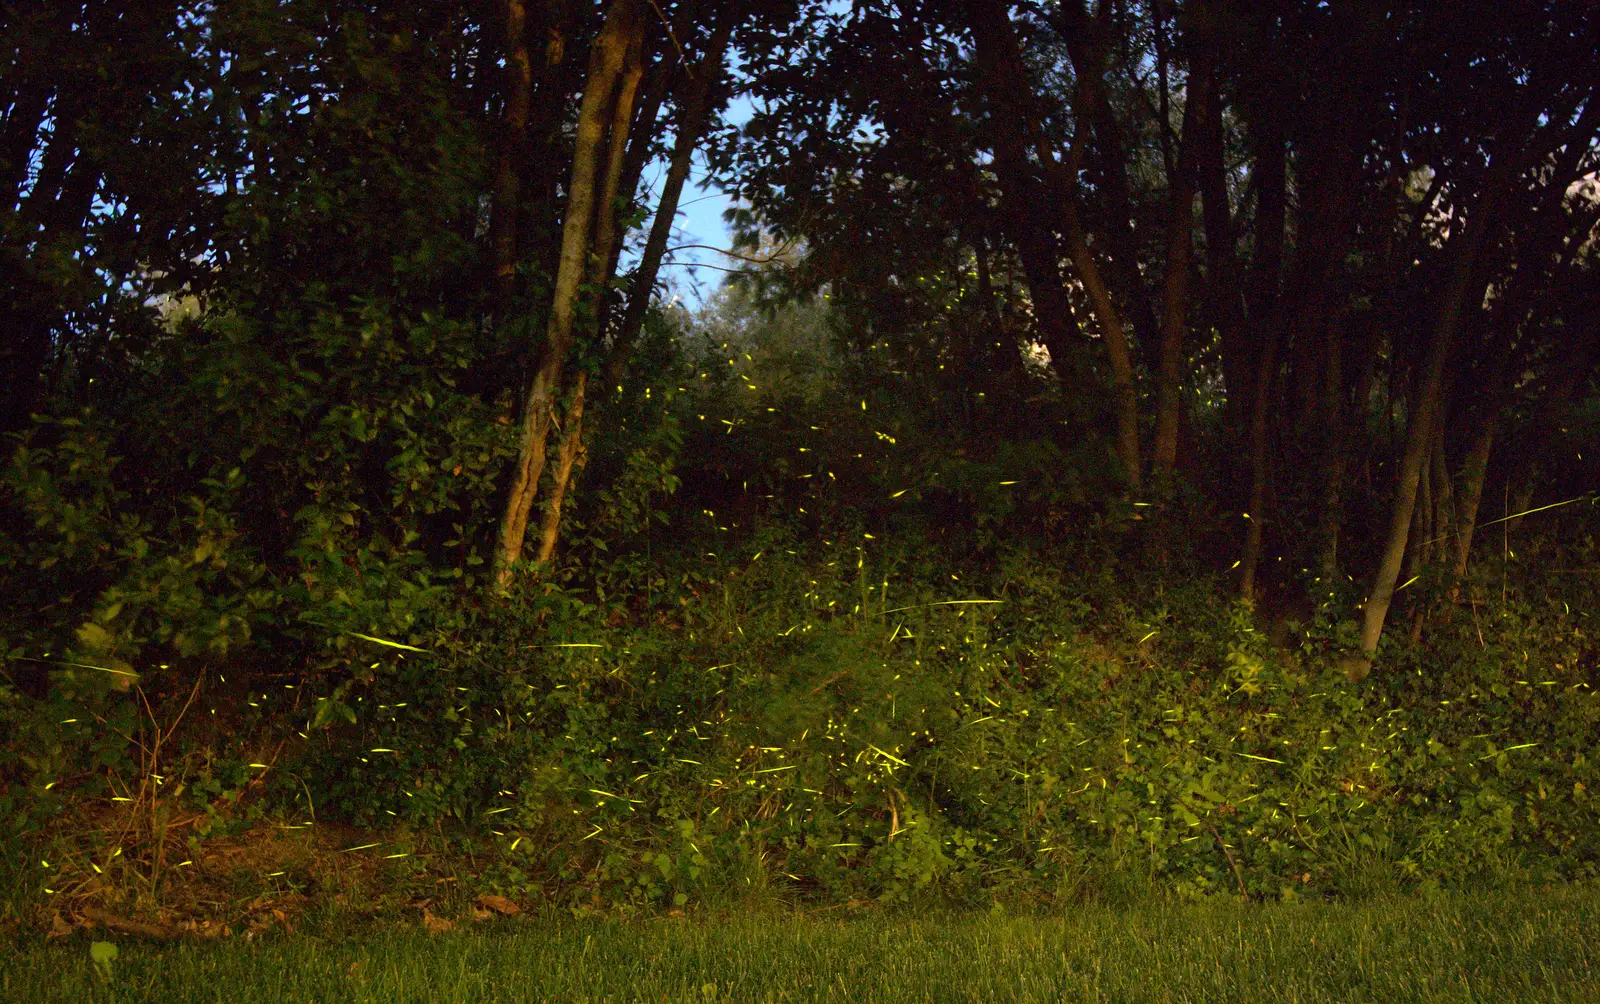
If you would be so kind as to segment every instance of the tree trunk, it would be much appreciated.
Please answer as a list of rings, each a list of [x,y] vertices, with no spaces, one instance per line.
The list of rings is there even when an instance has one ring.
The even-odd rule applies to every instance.
[[[1159,328],[1148,287],[1138,268],[1136,217],[1128,180],[1128,160],[1120,129],[1105,83],[1106,46],[1115,28],[1111,25],[1112,3],[1101,2],[1091,24],[1080,0],[1068,0],[1059,6],[1065,21],[1062,31],[1078,82],[1078,112],[1090,123],[1094,139],[1091,156],[1104,189],[1094,203],[1098,208],[1099,228],[1095,228],[1095,220],[1085,220],[1085,229],[1094,229],[1103,237],[1110,254],[1101,273],[1132,323],[1131,347],[1150,346],[1158,340]]]
[[[514,292],[517,260],[517,221],[520,196],[519,159],[526,151],[528,122],[532,91],[533,75],[527,40],[527,0],[505,0],[505,40],[507,85],[490,223],[490,242],[494,272],[494,307],[497,324],[503,324],[507,321]]]
[[[710,88],[721,73],[733,21],[727,17],[714,32],[708,51],[696,70],[685,105],[655,222],[635,278],[644,281],[646,307],[696,145],[708,120]],[[537,562],[542,565],[550,559],[558,540],[561,514],[574,472],[583,467],[586,455],[585,402],[588,374],[580,371],[574,382],[562,443],[558,451],[552,491],[543,516]],[[628,313],[609,350],[602,373],[602,388],[616,385],[643,321],[643,309],[635,320],[630,299]],[[609,262],[607,280],[616,263],[615,233],[607,230],[597,232],[595,258]],[[633,148],[646,139],[640,135]]]
[[[1238,393],[1249,380],[1249,365],[1254,354],[1243,318],[1243,294],[1224,159],[1221,97],[1219,87],[1207,87],[1208,104],[1202,132],[1198,137],[1197,168],[1204,223],[1207,296],[1219,337],[1230,430],[1239,429],[1248,415],[1246,394]]]
[[[1246,600],[1255,600],[1256,580],[1264,533],[1263,516],[1269,469],[1267,415],[1272,402],[1272,383],[1277,364],[1276,355],[1281,324],[1279,318],[1274,318],[1268,325],[1257,366],[1253,393],[1249,437],[1249,451],[1251,471],[1251,488],[1245,516],[1247,533],[1241,564],[1240,594]],[[1273,312],[1282,315],[1281,306]]]
[[[988,120],[995,151],[995,166],[1001,184],[1004,211],[1023,263],[1040,335],[1051,357],[1051,366],[1065,383],[1071,376],[1070,356],[1078,340],[1079,326],[1066,296],[1053,237],[1040,215],[1044,208],[1041,187],[1029,160],[1030,132],[1038,134],[1039,116],[1006,5],[996,0],[974,0],[969,6],[969,25],[974,35],[979,84],[990,105]]]
[[[1173,179],[1167,238],[1167,271],[1164,282],[1159,364],[1156,380],[1156,425],[1152,450],[1152,478],[1159,483],[1170,481],[1176,463],[1177,437],[1188,304],[1193,215],[1191,186],[1185,181]]]
[[[1415,514],[1408,544],[1408,568],[1405,584],[1415,583],[1424,573],[1431,557],[1433,529],[1432,453],[1425,455],[1419,478],[1419,503]],[[1422,594],[1416,590],[1408,594],[1407,606],[1412,616],[1410,635],[1413,643],[1420,642],[1422,622],[1425,610]],[[1435,426],[1440,416],[1436,416]]]
[[[1199,137],[1207,127],[1205,120],[1216,83],[1214,69],[1202,46],[1196,46],[1190,77],[1190,91],[1184,108],[1180,151],[1169,177],[1169,198],[1166,243],[1167,247],[1159,364],[1156,383],[1156,426],[1152,451],[1152,479],[1160,486],[1169,486],[1176,466],[1186,328],[1188,322],[1190,269],[1193,249],[1194,163],[1200,146]]]
[[[1068,206],[1066,234],[1070,256],[1080,279],[1088,292],[1104,338],[1112,370],[1117,429],[1118,452],[1130,490],[1137,493],[1142,490],[1141,463],[1139,445],[1137,400],[1131,354],[1124,327],[1086,242],[1074,208]],[[1074,199],[1074,193],[1066,192],[1063,198]]]
[[[1459,525],[1452,571],[1455,579],[1459,580],[1464,576],[1468,565],[1474,535],[1476,518],[1480,507],[1488,462],[1496,432],[1497,418],[1492,412],[1484,419],[1463,463]],[[1456,600],[1459,586],[1452,588],[1451,599]]]
[[[1412,531],[1409,535],[1407,546],[1406,582],[1410,582],[1422,574],[1430,556],[1433,508],[1431,468],[1432,453],[1431,448],[1424,451],[1418,479],[1418,504],[1413,517]],[[1430,434],[1436,430],[1430,428]]]
[[[606,387],[614,386],[620,378],[628,356],[642,328],[654,291],[655,282],[671,233],[683,189],[690,171],[693,153],[709,121],[711,94],[723,72],[726,48],[733,28],[733,20],[725,14],[714,31],[706,53],[697,66],[679,116],[679,126],[662,191],[651,229],[634,275],[624,316],[608,354],[604,378]]]
[[[572,342],[577,290],[587,271],[591,224],[598,187],[602,184],[601,163],[607,125],[615,109],[617,85],[629,53],[637,47],[644,27],[639,0],[613,0],[601,32],[594,45],[580,109],[559,261],[543,350],[527,391],[520,433],[519,454],[500,530],[494,577],[497,588],[508,587],[514,563],[520,559],[529,516],[546,460],[546,445],[552,410],[559,394],[563,367]]]
[[[1318,526],[1319,556],[1319,574],[1329,582],[1338,575],[1338,547],[1342,521],[1345,482],[1349,453],[1344,433],[1346,413],[1343,395],[1343,318],[1336,316],[1328,319],[1327,351],[1328,362],[1323,391],[1323,416],[1326,424],[1323,445],[1323,497]]]
[[[618,205],[629,152],[628,140],[634,109],[634,102],[643,73],[639,39],[630,46],[621,77],[609,132],[607,161],[600,195],[595,204],[594,241],[589,282],[601,290],[600,296],[605,297],[614,266],[616,246],[619,242]],[[559,536],[560,520],[574,465],[582,450],[584,413],[588,371],[580,370],[575,377],[565,412],[565,422],[550,494],[543,511],[536,567],[549,562]],[[596,338],[603,337],[603,329],[596,332]],[[603,318],[603,307],[596,312]]]
[[[1430,550],[1440,556],[1438,560],[1430,559],[1432,563],[1443,564],[1443,556],[1449,553],[1449,541],[1455,530],[1454,500],[1444,447],[1450,419],[1447,412],[1442,416],[1435,438],[1430,470],[1433,482],[1434,517],[1432,521],[1434,547]]]
[[[574,468],[583,452],[583,421],[588,373],[580,370],[574,379],[570,402],[565,412],[566,426],[557,454],[552,487],[542,518],[536,566],[542,567],[550,560],[558,540],[562,510]]]
[[[1360,643],[1369,659],[1376,651],[1401,567],[1412,522],[1424,457],[1432,444],[1432,425],[1441,400],[1445,363],[1464,312],[1472,301],[1478,254],[1494,228],[1502,189],[1515,179],[1509,151],[1499,152],[1471,221],[1458,239],[1451,278],[1425,354],[1415,411],[1409,416],[1405,450],[1399,467],[1389,535],[1363,614]]]

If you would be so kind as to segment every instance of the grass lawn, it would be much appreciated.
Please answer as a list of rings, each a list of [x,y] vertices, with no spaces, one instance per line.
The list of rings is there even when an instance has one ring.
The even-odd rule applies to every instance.
[[[780,915],[628,922],[551,916],[497,920],[432,936],[413,926],[335,938],[304,932],[250,943],[241,940],[169,945],[119,938],[109,983],[97,977],[86,936],[0,954],[0,999],[7,1001],[429,1001],[710,1001],[1231,1001],[1494,1001],[1600,1001],[1600,888],[1587,886],[1339,904],[1303,903],[1248,905],[1230,902],[1124,908],[1083,907],[1062,918],[942,914],[896,918],[874,915],[835,919],[837,910],[803,919]]]

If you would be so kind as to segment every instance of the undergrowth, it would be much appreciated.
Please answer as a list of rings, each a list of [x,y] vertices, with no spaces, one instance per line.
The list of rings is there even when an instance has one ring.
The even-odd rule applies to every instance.
[[[1551,599],[1509,598],[1488,618],[1455,608],[1439,614],[1427,650],[1395,644],[1368,685],[1352,686],[1334,664],[1344,627],[1326,611],[1287,650],[1270,645],[1246,605],[1217,606],[1218,585],[1200,574],[1079,589],[1049,556],[1017,550],[963,566],[841,538],[807,551],[771,527],[719,555],[715,576],[682,575],[646,609],[625,591],[602,603],[550,583],[503,606],[473,606],[450,627],[365,642],[364,673],[293,716],[294,684],[248,694],[262,713],[250,729],[187,733],[146,705],[139,688],[8,705],[9,727],[37,738],[9,743],[12,840],[40,862],[13,885],[56,922],[89,902],[155,910],[197,864],[248,829],[339,831],[354,855],[415,874],[405,902],[415,904],[445,858],[464,884],[451,892],[554,902],[578,913],[655,911],[752,897],[810,907],[864,900],[907,907],[1228,894],[1254,898],[1353,897],[1394,890],[1596,876],[1593,653],[1587,613]],[[267,862],[278,890],[329,888],[312,853],[291,878]],[[197,680],[187,715],[205,725],[223,674]]]

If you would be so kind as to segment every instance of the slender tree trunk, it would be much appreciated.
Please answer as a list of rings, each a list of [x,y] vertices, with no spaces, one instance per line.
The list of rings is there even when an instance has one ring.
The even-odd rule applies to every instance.
[[[1433,538],[1438,547],[1432,549],[1439,557],[1434,563],[1442,564],[1444,556],[1450,551],[1449,542],[1456,529],[1453,491],[1444,447],[1449,422],[1448,413],[1436,433],[1430,469],[1433,482],[1434,517],[1432,522],[1434,527]]]
[[[1432,427],[1442,394],[1445,362],[1467,306],[1473,299],[1478,255],[1495,226],[1501,190],[1515,179],[1509,151],[1499,153],[1473,215],[1479,218],[1469,222],[1457,248],[1450,281],[1424,357],[1415,410],[1408,418],[1406,445],[1399,467],[1389,535],[1370,595],[1364,607],[1360,643],[1369,658],[1375,653],[1394,593],[1412,523],[1424,457],[1432,444]]]
[[[1412,531],[1407,542],[1407,557],[1406,580],[1411,581],[1420,576],[1425,570],[1431,551],[1433,507],[1431,469],[1433,452],[1429,449],[1424,452],[1418,480],[1418,503],[1413,518]]]
[[[1079,277],[1089,294],[1106,346],[1112,369],[1117,429],[1118,452],[1130,490],[1137,492],[1142,490],[1141,464],[1138,433],[1138,413],[1132,358],[1125,330],[1099,269],[1086,243],[1075,209],[1068,206],[1066,233],[1069,253]],[[1067,192],[1065,198],[1072,199],[1074,194]]]
[[[1260,331],[1276,312],[1281,282],[1287,215],[1287,172],[1285,142],[1274,118],[1269,117],[1257,126],[1257,134],[1254,138],[1256,174],[1255,252],[1252,259],[1247,299],[1247,311],[1253,327]],[[1254,369],[1247,369],[1247,379],[1238,389],[1246,407],[1245,415],[1253,415],[1250,396],[1256,380]]]
[[[1249,451],[1251,471],[1251,487],[1246,513],[1246,540],[1241,562],[1240,594],[1245,600],[1254,600],[1256,593],[1256,577],[1262,549],[1264,528],[1263,520],[1269,472],[1268,413],[1273,399],[1272,386],[1277,364],[1276,356],[1281,322],[1278,317],[1268,324],[1257,365],[1253,394],[1249,435]],[[1282,315],[1281,305],[1274,313]]]
[[[1166,271],[1163,289],[1163,307],[1159,366],[1156,383],[1156,424],[1152,453],[1152,479],[1159,486],[1169,486],[1176,467],[1186,329],[1188,321],[1190,272],[1193,250],[1195,160],[1201,145],[1200,136],[1208,127],[1205,118],[1212,103],[1211,94],[1216,85],[1215,69],[1203,45],[1195,45],[1196,55],[1191,61],[1190,88],[1183,115],[1181,148],[1169,177]]]
[[[571,181],[569,185],[560,256],[543,350],[526,395],[520,438],[519,455],[501,526],[495,564],[495,584],[502,589],[509,585],[513,564],[520,558],[529,516],[546,460],[546,443],[552,410],[560,390],[562,369],[572,342],[577,290],[587,271],[591,225],[600,177],[607,125],[614,110],[617,86],[629,53],[638,43],[644,29],[640,0],[613,0],[601,32],[594,45],[579,115]]]
[[[618,194],[629,200],[630,209],[653,145],[653,140],[676,60],[675,54],[655,63],[646,74],[633,123],[629,129],[630,140],[622,171]],[[620,295],[608,290],[602,302],[596,330],[603,336],[610,330],[609,320]],[[608,280],[616,277],[624,242],[618,240],[613,242],[605,271]]]
[[[714,32],[708,52],[696,69],[690,88],[657,214],[634,282],[644,281],[645,306],[652,289],[695,148],[709,117],[709,96],[714,83],[720,76],[733,21],[725,16]],[[543,516],[537,562],[542,565],[550,559],[559,538],[561,512],[575,471],[583,467],[586,455],[585,402],[588,374],[581,371],[575,379],[554,475],[552,492]],[[601,375],[602,387],[614,386],[619,380],[643,320],[643,308],[635,319],[632,308],[637,298],[631,300],[621,328],[611,344]],[[600,230],[596,240],[596,257],[609,262],[606,280],[615,269],[617,239],[613,230]],[[641,135],[630,148],[630,156],[646,139]],[[625,170],[618,161],[612,168]],[[648,110],[652,122],[656,111]],[[626,123],[614,122],[613,129]]]
[[[1346,410],[1343,395],[1343,318],[1338,316],[1328,319],[1328,363],[1323,392],[1323,416],[1326,424],[1323,443],[1323,497],[1318,529],[1320,575],[1330,582],[1338,573],[1338,548],[1342,522],[1344,492],[1349,453],[1345,437]]]
[[[606,386],[616,386],[641,329],[654,293],[655,282],[668,244],[683,189],[690,171],[693,153],[704,133],[709,120],[711,95],[723,72],[726,48],[734,25],[731,17],[723,13],[705,54],[696,68],[680,112],[679,125],[656,213],[632,281],[625,313],[608,355],[605,373]]]
[[[1476,518],[1480,507],[1488,462],[1496,432],[1497,420],[1493,413],[1484,419],[1463,463],[1460,517],[1460,529],[1456,541],[1453,569],[1454,578],[1464,577],[1468,564],[1474,535]],[[1457,595],[1453,589],[1452,600]]]
[[[1120,128],[1105,85],[1106,44],[1115,28],[1111,25],[1112,3],[1101,2],[1091,23],[1080,0],[1068,0],[1060,6],[1066,21],[1062,32],[1078,81],[1078,114],[1087,116],[1094,138],[1091,155],[1103,188],[1095,202],[1099,210],[1096,220],[1085,220],[1085,229],[1093,229],[1103,237],[1109,254],[1101,273],[1132,324],[1131,347],[1152,346],[1158,341],[1159,327],[1148,286],[1138,268],[1138,231],[1128,177],[1128,160]]]
[[[584,451],[583,438],[583,422],[588,372],[580,370],[574,379],[569,404],[565,413],[566,425],[558,451],[551,491],[543,512],[536,565],[542,567],[550,560],[559,538],[561,514],[574,468]]]
[[[1268,400],[1252,400],[1250,439],[1251,491],[1246,510],[1249,514],[1241,575],[1241,594],[1248,596],[1253,592],[1268,509],[1277,510],[1266,492],[1271,461],[1266,414],[1292,414],[1293,366],[1287,378],[1279,378],[1280,354],[1312,342],[1316,330],[1325,330],[1342,345],[1342,318],[1326,319],[1322,316],[1329,270],[1342,253],[1352,222],[1345,190],[1357,165],[1347,119],[1339,118],[1327,124],[1323,134],[1301,158],[1295,252],[1285,287],[1298,295],[1280,294],[1276,273],[1281,267],[1284,183],[1281,138],[1263,126],[1262,170],[1267,174],[1258,190],[1263,201],[1258,214],[1271,218],[1270,229],[1261,234],[1262,252],[1271,259],[1272,268],[1253,274],[1249,299],[1253,326],[1268,328],[1260,362],[1273,368],[1269,374],[1258,373],[1254,394],[1271,394]],[[1337,560],[1339,502],[1348,458],[1333,456],[1323,441],[1324,508],[1319,515],[1320,562],[1324,566]],[[1323,408],[1337,408],[1341,399],[1343,374],[1337,366],[1314,399]],[[1271,305],[1270,318],[1260,313]]]
[[[1156,424],[1152,453],[1152,477],[1158,482],[1170,480],[1176,463],[1179,414],[1189,292],[1189,274],[1192,251],[1193,191],[1181,166],[1172,182],[1167,240],[1167,270],[1164,281],[1159,366],[1156,382]]]
[[[1219,88],[1210,86],[1207,90],[1208,105],[1197,161],[1205,237],[1207,294],[1215,324],[1220,336],[1221,359],[1227,398],[1226,411],[1230,430],[1241,428],[1248,414],[1246,394],[1241,393],[1249,378],[1249,366],[1254,354],[1248,329],[1243,322],[1243,286],[1236,252],[1232,210],[1228,192],[1223,145],[1222,108]]]
[[[1057,191],[1060,220],[1073,266],[1086,289],[1106,344],[1112,370],[1117,430],[1117,450],[1130,490],[1142,490],[1137,404],[1132,361],[1125,328],[1097,261],[1090,252],[1076,202],[1076,180],[1071,169],[1063,167],[1044,141],[1041,130],[1034,128],[1035,146],[1042,165]],[[1023,115],[1023,124],[1035,124],[1037,112],[1030,95],[1022,90],[1026,84],[1014,34],[1003,6],[990,3],[985,6],[984,30],[979,36],[979,64],[1000,112],[1008,108]],[[1035,250],[1039,264],[1027,267],[1046,275],[1041,281],[1059,286],[1059,273],[1050,279],[1055,263],[1044,266],[1045,249]],[[1017,174],[1024,157],[1015,149],[1009,149],[1006,158]],[[1084,77],[1080,87],[1080,101],[1092,101],[1090,78]],[[1004,127],[1010,147],[1024,141],[1015,127]],[[1046,339],[1054,360],[1060,352],[1064,362],[1065,348],[1054,349]],[[1038,224],[1023,223],[1035,231]]]
[[[506,91],[500,148],[496,165],[494,191],[490,225],[490,243],[493,254],[496,323],[504,324],[508,317],[515,288],[518,237],[517,222],[520,194],[519,160],[525,155],[533,75],[527,40],[527,0],[505,0]]]
[[[614,252],[619,241],[618,206],[628,155],[630,125],[633,118],[634,102],[643,73],[639,38],[630,45],[621,76],[609,131],[607,163],[600,195],[595,204],[594,239],[589,280],[605,294],[616,259]],[[565,413],[565,422],[550,494],[543,512],[535,566],[544,566],[550,559],[559,537],[560,520],[573,469],[582,450],[584,411],[589,371],[581,369],[574,379]]]

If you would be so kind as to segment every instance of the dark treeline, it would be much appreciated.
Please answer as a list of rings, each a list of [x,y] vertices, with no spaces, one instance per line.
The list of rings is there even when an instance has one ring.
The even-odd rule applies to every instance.
[[[891,568],[950,585],[1023,547],[1068,582],[1124,580],[1130,603],[1202,579],[1218,611],[1240,598],[1259,620],[1322,625],[1306,645],[1351,688],[1396,683],[1406,652],[1446,651],[1531,577],[1570,612],[1596,608],[1593,509],[1600,477],[1600,100],[1600,10],[1590,3],[1174,0],[790,0],[18,2],[0,12],[0,433],[0,645],[6,651],[7,805],[45,804],[46,781],[154,767],[116,739],[203,694],[229,717],[286,737],[311,725],[349,745],[391,726],[372,706],[455,678],[418,669],[423,652],[475,680],[511,671],[516,646],[580,644],[581,625],[746,644],[730,583],[784,552],[808,616],[891,608]],[[728,282],[696,315],[673,304],[684,277],[673,222],[696,162],[739,199]],[[468,793],[514,783],[477,766],[439,784],[436,811],[471,816]],[[62,703],[98,707],[103,731],[58,728]],[[840,560],[861,570],[840,606],[820,600]],[[348,814],[365,818],[379,796],[345,794]],[[1223,885],[1247,885],[1231,856]]]

